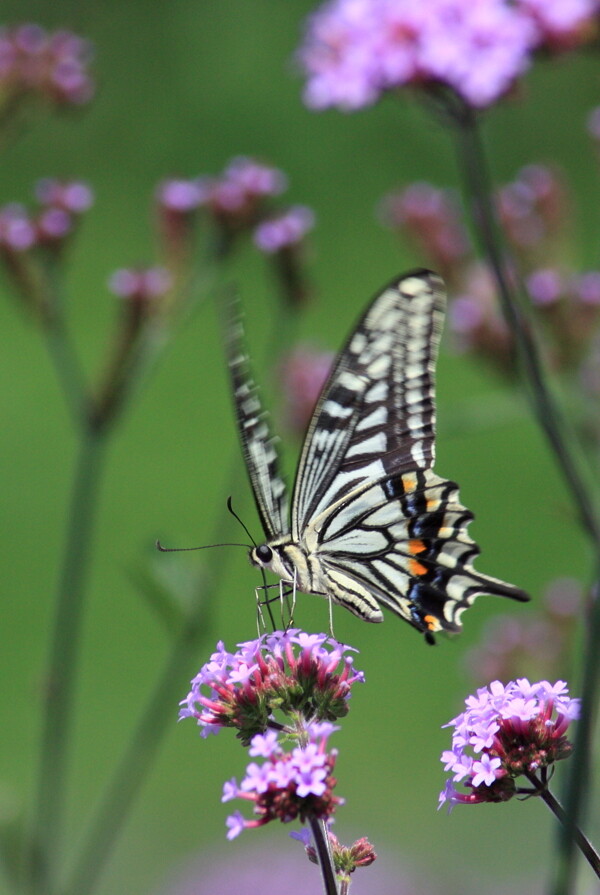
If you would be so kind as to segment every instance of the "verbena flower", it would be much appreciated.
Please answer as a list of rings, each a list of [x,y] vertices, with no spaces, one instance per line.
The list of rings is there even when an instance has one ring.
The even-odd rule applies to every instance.
[[[308,818],[327,819],[332,815],[336,807],[342,800],[332,794],[337,780],[333,776],[337,750],[327,751],[327,738],[338,728],[327,722],[308,724],[303,732],[304,744],[285,750],[277,740],[277,734],[272,730],[264,736],[259,734],[252,737],[249,754],[267,758],[261,765],[253,761],[246,769],[246,775],[238,786],[235,778],[224,785],[222,802],[235,798],[243,798],[253,803],[254,819],[246,819],[237,811],[227,819],[228,832],[227,838],[232,839],[245,829],[261,826],[273,820],[279,820],[286,823],[298,819],[304,822]]]
[[[305,100],[310,107],[318,109],[333,106],[349,111],[374,103],[385,92],[408,86],[424,88],[449,87],[475,108],[483,108],[493,103],[506,93],[531,64],[534,51],[541,49],[555,51],[572,47],[593,37],[593,19],[598,9],[598,0],[522,0],[514,4],[505,0],[480,0],[467,4],[460,0],[431,0],[426,4],[416,4],[409,0],[330,0],[309,18],[304,42],[298,56],[307,77]]]
[[[440,795],[439,805],[448,803],[449,810],[456,804],[470,804],[506,801],[518,793],[537,794],[541,789],[518,789],[516,779],[523,775],[531,781],[540,773],[542,785],[546,782],[548,769],[557,761],[570,755],[573,747],[565,735],[570,723],[579,717],[579,700],[570,698],[566,683],[558,680],[554,685],[545,680],[532,684],[524,677],[504,685],[497,680],[466,699],[466,710],[444,727],[454,727],[451,750],[444,751],[441,757],[447,771],[453,775]],[[453,785],[462,782],[467,791],[459,791]]]
[[[94,92],[94,84],[89,72],[89,65],[92,53],[90,44],[79,36],[67,30],[47,32],[38,24],[29,23],[0,29],[0,101],[4,103],[31,95],[41,96],[58,105],[80,105],[90,100]]]
[[[309,635],[295,628],[264,635],[255,640],[239,644],[237,652],[229,653],[222,642],[217,645],[217,650],[192,681],[192,689],[181,703],[180,718],[195,717],[203,736],[217,732],[223,727],[233,727],[245,746],[258,734],[264,734],[271,728],[290,732],[296,728],[284,726],[278,718],[290,717],[295,725],[300,718],[306,721],[334,721],[346,714],[353,684],[364,681],[363,673],[354,669],[352,657],[346,654],[352,649],[322,634]]]

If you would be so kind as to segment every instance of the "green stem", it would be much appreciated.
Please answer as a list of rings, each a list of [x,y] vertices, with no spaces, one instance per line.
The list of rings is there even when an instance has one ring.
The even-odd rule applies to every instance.
[[[459,123],[458,158],[477,236],[482,250],[495,276],[505,317],[515,340],[518,356],[528,388],[530,400],[539,425],[546,435],[578,511],[581,524],[591,541],[596,566],[600,566],[600,529],[592,489],[586,485],[575,458],[574,446],[564,419],[548,387],[539,352],[522,307],[514,295],[492,203],[491,183],[484,151],[474,114],[462,108],[462,113],[454,117]],[[577,761],[573,762],[569,773],[566,806],[567,823],[559,831],[560,861],[555,891],[556,895],[565,895],[573,890],[575,874],[575,841],[573,833],[585,813],[590,790],[589,785],[596,697],[600,683],[600,652],[597,645],[600,640],[600,600],[596,594],[588,621],[586,650],[583,661],[583,694],[581,718],[576,734],[575,753]]]
[[[338,890],[330,842],[325,821],[310,817],[309,823],[312,833],[322,878],[325,895],[338,895]]]
[[[491,194],[491,180],[475,114],[466,108],[458,121],[458,158],[469,210],[472,216],[473,230],[496,280],[501,304],[506,321],[515,340],[517,352],[534,413],[551,446],[557,462],[577,507],[581,523],[596,547],[600,542],[600,528],[595,507],[574,455],[574,449],[567,434],[567,425],[549,388],[538,347],[521,304],[516,298],[511,281],[515,279],[515,274],[507,269],[506,254],[502,246]]]
[[[135,798],[154,760],[171,721],[176,721],[177,689],[181,687],[181,681],[189,675],[189,667],[197,651],[199,638],[207,632],[210,601],[201,598],[198,606],[173,643],[162,672],[159,678],[109,784],[77,860],[76,865],[65,888],[61,890],[61,895],[88,895],[96,886]]]
[[[105,448],[104,438],[100,432],[87,431],[81,441],[72,494],[66,545],[60,579],[45,687],[45,714],[42,731],[37,806],[33,840],[35,852],[32,862],[31,873],[34,891],[46,894],[54,891],[54,881],[62,847],[62,831],[65,802],[68,755],[67,745],[71,736],[75,675],[78,659],[84,597],[89,569],[90,554]]]
[[[538,779],[533,773],[526,773],[526,777],[532,784],[540,796],[552,811],[563,827],[565,833],[572,841],[574,846],[578,847],[587,860],[596,876],[600,878],[600,856],[583,832],[573,823],[568,813],[543,782]],[[557,891],[565,891],[563,888]]]

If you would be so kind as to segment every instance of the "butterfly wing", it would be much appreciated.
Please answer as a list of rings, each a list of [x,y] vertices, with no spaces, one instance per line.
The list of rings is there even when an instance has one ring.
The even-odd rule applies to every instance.
[[[237,425],[246,466],[258,512],[266,535],[271,539],[287,534],[289,530],[287,489],[280,472],[280,462],[276,438],[271,432],[269,416],[263,408],[258,387],[253,378],[246,348],[242,316],[239,301],[232,297],[226,303],[226,347]]]
[[[292,540],[302,539],[316,548],[321,585],[337,601],[365,620],[382,621],[380,606],[389,608],[422,631],[459,630],[461,613],[482,593],[497,594],[522,600],[528,597],[518,588],[474,571],[472,561],[480,550],[466,531],[473,514],[460,503],[457,486],[433,473],[435,425],[434,374],[445,309],[444,281],[430,271],[416,271],[391,283],[373,300],[338,357],[318,403],[307,434],[296,479],[292,509]]]
[[[292,508],[292,533],[296,539],[315,516],[363,483],[406,470],[431,466],[434,458],[435,417],[434,394],[435,369],[445,310],[445,291],[442,279],[432,272],[419,270],[394,281],[375,297],[338,356],[314,412],[304,443],[296,478]]]

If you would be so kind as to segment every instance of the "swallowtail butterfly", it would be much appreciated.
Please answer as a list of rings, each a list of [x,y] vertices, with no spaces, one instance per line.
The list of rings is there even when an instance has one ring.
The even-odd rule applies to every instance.
[[[250,550],[251,563],[270,571],[301,592],[324,596],[367,622],[383,622],[382,606],[397,614],[433,642],[433,631],[459,631],[462,614],[480,594],[500,595],[523,601],[529,597],[515,586],[477,572],[471,564],[480,551],[466,530],[474,515],[459,502],[458,486],[433,472],[435,448],[434,370],[446,307],[443,279],[428,270],[416,270],[392,281],[371,302],[338,355],[314,411],[303,444],[288,515],[288,492],[281,474],[277,444],[251,374],[239,307],[232,302],[228,330],[228,358],[237,420],[246,466],[267,541]]]

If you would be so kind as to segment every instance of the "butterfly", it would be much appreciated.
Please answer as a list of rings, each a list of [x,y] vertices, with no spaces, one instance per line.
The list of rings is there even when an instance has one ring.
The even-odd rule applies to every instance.
[[[280,472],[278,446],[251,373],[241,313],[237,303],[231,303],[226,342],[237,423],[245,462],[266,541],[250,550],[250,563],[273,573],[299,591],[322,596],[368,622],[383,622],[382,607],[392,611],[434,642],[435,631],[460,631],[462,614],[480,594],[498,595],[524,601],[530,598],[521,589],[475,570],[472,564],[480,549],[466,531],[474,515],[460,503],[457,483],[439,477],[433,470],[435,451],[435,368],[445,312],[446,296],[443,280],[430,270],[415,270],[393,280],[374,297],[338,354],[309,423],[298,464],[289,512],[288,490]]]

